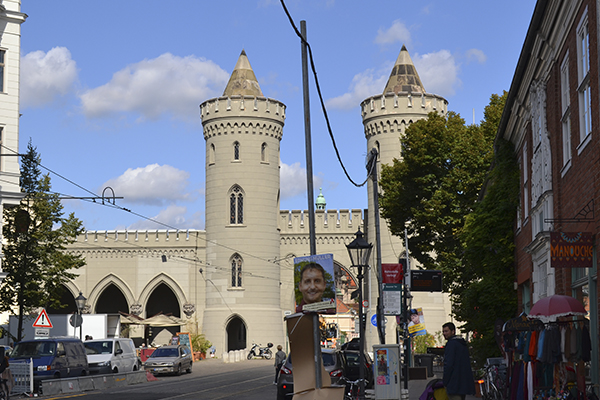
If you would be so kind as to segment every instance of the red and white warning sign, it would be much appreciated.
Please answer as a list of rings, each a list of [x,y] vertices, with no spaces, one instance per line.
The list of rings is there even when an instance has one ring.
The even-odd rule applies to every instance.
[[[42,310],[36,319],[32,326],[36,328],[53,328],[53,326],[51,322],[45,309],[42,309]]]

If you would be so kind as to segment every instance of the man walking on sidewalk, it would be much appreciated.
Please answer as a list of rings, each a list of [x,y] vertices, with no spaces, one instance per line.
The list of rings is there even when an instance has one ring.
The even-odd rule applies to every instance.
[[[474,379],[472,373],[468,348],[466,341],[461,337],[456,335],[456,327],[451,321],[443,325],[442,333],[447,341],[444,353],[444,360],[443,383],[450,400],[464,400],[466,395],[475,395],[475,390]]]

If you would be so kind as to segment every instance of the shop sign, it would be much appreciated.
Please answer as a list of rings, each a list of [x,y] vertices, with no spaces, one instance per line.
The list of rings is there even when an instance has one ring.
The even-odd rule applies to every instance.
[[[589,232],[550,232],[551,244],[551,267],[556,268],[592,268],[594,235]]]

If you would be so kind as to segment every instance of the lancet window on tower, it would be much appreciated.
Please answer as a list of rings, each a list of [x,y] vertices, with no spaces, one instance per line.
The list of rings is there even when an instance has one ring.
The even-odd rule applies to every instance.
[[[267,152],[267,145],[266,143],[262,143],[261,148],[261,162],[266,162],[268,161]]]
[[[240,160],[240,144],[237,140],[233,145],[233,159],[236,160]]]
[[[231,259],[231,287],[242,287],[242,264],[243,266],[242,258],[238,254],[234,254]]]
[[[216,149],[214,144],[212,144],[210,145],[209,156],[209,164],[214,164],[215,162],[215,157]]]
[[[229,197],[230,203],[230,224],[243,224],[243,197],[244,197],[242,189],[236,185],[231,189]]]

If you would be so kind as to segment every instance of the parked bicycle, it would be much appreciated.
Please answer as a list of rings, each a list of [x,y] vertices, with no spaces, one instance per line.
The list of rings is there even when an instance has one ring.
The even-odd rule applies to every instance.
[[[504,400],[506,397],[506,366],[502,363],[497,363],[498,359],[488,359],[485,365],[482,378],[478,380],[481,394],[483,400]]]
[[[342,383],[346,385],[345,393],[344,396],[344,400],[355,400],[359,399],[360,386],[360,382],[366,379],[358,379],[353,381],[346,378],[347,377],[341,377],[339,383]]]

